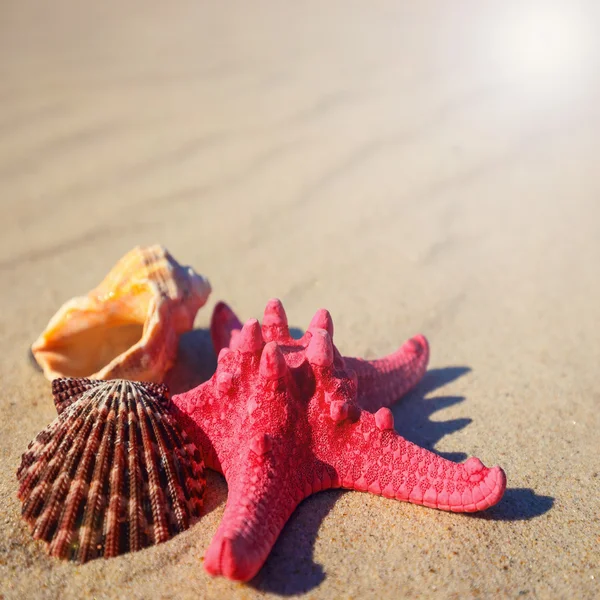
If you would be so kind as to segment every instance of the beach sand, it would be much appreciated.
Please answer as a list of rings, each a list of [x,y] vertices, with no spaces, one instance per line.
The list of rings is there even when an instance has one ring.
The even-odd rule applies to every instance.
[[[579,12],[571,3],[416,2],[153,2],[4,0],[0,7],[0,245],[1,292],[0,331],[0,596],[7,598],[256,598],[301,595],[310,598],[597,598],[600,594],[600,383],[600,108],[598,46],[591,29],[596,3]],[[223,513],[227,492],[223,478],[211,474],[204,518],[169,542],[135,554],[78,565],[51,560],[20,518],[15,471],[28,442],[55,416],[49,384],[28,358],[29,346],[63,302],[94,287],[120,257],[137,244],[160,243],[212,281],[213,294],[196,319],[198,330],[182,339],[178,369],[170,377],[176,388],[195,385],[211,374],[215,360],[206,330],[214,303],[225,299],[243,318],[260,317],[269,297],[282,298],[292,326],[303,330],[318,307],[327,307],[334,317],[337,347],[346,355],[373,357],[390,352],[408,337],[421,331],[431,343],[430,373],[394,410],[398,433],[455,461],[478,455],[488,467],[500,463],[509,477],[507,493],[499,505],[479,515],[451,514],[356,492],[328,491],[309,498],[296,510],[259,575],[248,586],[206,576],[202,559]]]

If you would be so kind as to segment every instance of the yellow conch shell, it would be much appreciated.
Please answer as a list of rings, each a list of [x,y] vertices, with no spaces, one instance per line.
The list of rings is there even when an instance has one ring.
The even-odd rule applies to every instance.
[[[59,377],[85,377],[99,379],[120,378],[141,381],[161,382],[176,358],[179,336],[192,328],[197,311],[204,305],[211,291],[208,280],[194,272],[192,268],[179,265],[164,247],[156,245],[149,247],[136,247],[119,261],[100,284],[86,296],[73,298],[61,307],[32,346],[33,355],[49,380]]]

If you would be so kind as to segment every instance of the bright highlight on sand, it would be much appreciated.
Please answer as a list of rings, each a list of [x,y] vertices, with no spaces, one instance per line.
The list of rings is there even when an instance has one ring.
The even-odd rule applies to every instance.
[[[588,55],[590,32],[584,15],[578,12],[576,8],[565,3],[559,6],[548,3],[542,3],[530,8],[523,7],[514,13],[498,27],[492,39],[494,51],[499,60],[499,67],[510,75],[537,77],[563,77],[580,71]]]

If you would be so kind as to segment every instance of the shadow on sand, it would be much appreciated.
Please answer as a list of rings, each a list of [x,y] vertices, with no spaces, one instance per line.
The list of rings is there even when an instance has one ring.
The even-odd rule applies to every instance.
[[[172,394],[178,394],[194,388],[206,381],[212,376],[216,369],[217,362],[212,343],[209,329],[196,329],[183,334],[180,338],[176,363],[167,374],[165,381]]]
[[[507,488],[501,501],[496,505],[480,513],[472,513],[467,516],[484,520],[517,521],[527,520],[543,515],[553,507],[555,498],[548,496],[537,495],[531,488]]]
[[[328,490],[310,497],[302,502],[290,517],[264,565],[249,585],[261,591],[287,596],[305,593],[319,586],[327,576],[322,566],[313,560],[314,547],[321,524],[336,502],[345,492],[341,490]]]
[[[426,397],[437,389],[461,377],[470,371],[470,367],[448,367],[439,369],[432,369],[427,372],[422,380],[413,391],[408,394],[391,409],[394,415],[395,427],[398,433],[412,442],[429,450],[433,450],[435,446],[444,436],[461,430],[473,421],[469,418],[463,418],[445,421],[431,421],[430,416],[438,411],[464,401],[466,397],[460,396],[441,396],[429,399]],[[462,462],[467,458],[467,454],[458,452],[446,453],[435,450],[437,454],[455,462]]]

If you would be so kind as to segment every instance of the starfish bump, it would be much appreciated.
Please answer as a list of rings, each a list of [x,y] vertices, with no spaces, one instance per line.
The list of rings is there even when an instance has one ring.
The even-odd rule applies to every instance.
[[[394,419],[388,407],[417,383],[424,374],[428,359],[428,343],[422,335],[411,339],[389,357],[373,361],[342,357],[333,343],[333,323],[328,311],[318,310],[301,340],[291,338],[282,302],[272,299],[267,305],[261,328],[255,319],[242,325],[225,303],[217,305],[210,328],[219,358],[214,377],[191,391],[173,397],[176,414],[203,453],[207,466],[224,474],[230,489],[223,519],[205,555],[204,566],[209,573],[243,581],[251,579],[260,569],[288,518],[303,499],[321,490],[340,487],[368,492],[444,510],[471,512],[486,509],[499,501],[506,487],[505,473],[499,467],[487,468],[475,457],[462,464],[453,463],[404,439],[394,431]]]

